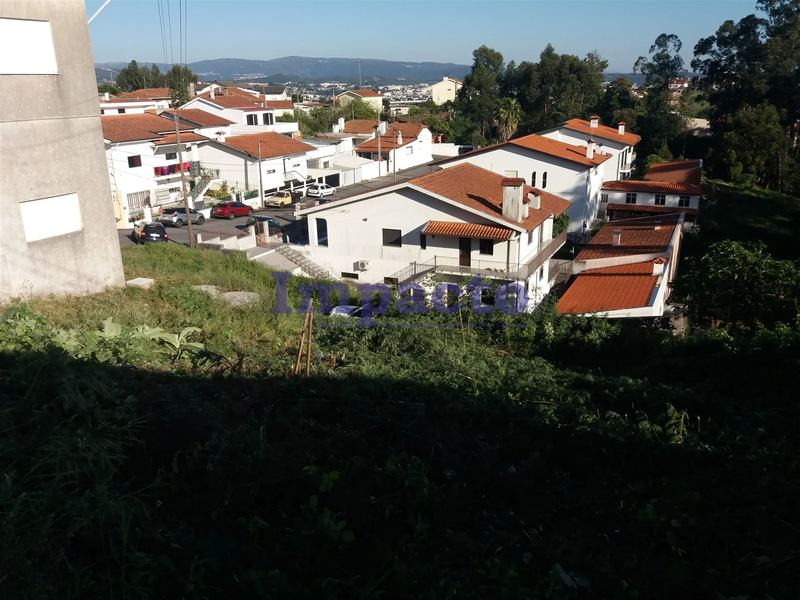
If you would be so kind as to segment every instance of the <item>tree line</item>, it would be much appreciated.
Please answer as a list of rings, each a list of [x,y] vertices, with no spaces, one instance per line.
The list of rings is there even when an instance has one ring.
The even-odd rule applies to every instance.
[[[166,73],[162,73],[158,66],[154,63],[150,67],[138,65],[137,61],[133,60],[119,72],[115,81],[115,85],[105,84],[98,85],[98,91],[114,94],[152,88],[168,88],[174,100],[179,104],[185,104],[190,98],[190,84],[198,83],[198,77],[187,66],[174,65]]]

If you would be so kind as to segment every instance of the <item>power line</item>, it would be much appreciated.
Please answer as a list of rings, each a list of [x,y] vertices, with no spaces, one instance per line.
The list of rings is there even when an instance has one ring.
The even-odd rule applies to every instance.
[[[157,2],[159,13],[159,18],[160,32],[162,43],[162,51],[164,60],[163,65],[166,73],[167,67],[167,52],[166,35],[164,25],[164,17],[163,0],[157,0]]]
[[[174,65],[174,46],[172,34],[171,17],[171,12],[170,8],[171,0],[165,0],[167,5],[167,9],[169,32],[170,58],[170,62]]]

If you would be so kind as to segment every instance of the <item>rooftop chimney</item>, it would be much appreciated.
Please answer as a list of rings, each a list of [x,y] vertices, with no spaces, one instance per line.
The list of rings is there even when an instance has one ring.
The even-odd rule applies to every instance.
[[[191,82],[189,84],[189,97],[192,98],[196,95],[196,87],[195,83]]]
[[[213,83],[210,87],[210,99],[213,100],[215,99],[215,89]]]
[[[590,117],[590,124],[591,128],[595,129],[599,127],[599,116],[595,115],[594,115]]]
[[[345,126],[345,121],[344,117],[339,117],[337,123],[339,128],[339,132],[344,132]]]
[[[529,205],[532,209],[537,210],[541,209],[541,198],[539,195],[529,191],[528,195]]]
[[[228,96],[229,95],[229,91],[227,87],[225,88],[223,88],[222,91],[224,96]]]
[[[387,123],[380,120],[379,125],[379,134],[384,136],[387,132]]]
[[[618,125],[618,132],[620,136],[625,135],[626,127],[626,123],[621,121]]]
[[[665,268],[666,259],[662,257],[653,260],[653,275],[656,276],[663,275]]]
[[[524,213],[524,190],[525,180],[521,178],[504,178],[501,183],[503,192],[502,201],[502,215],[503,217],[516,222],[522,222]]]
[[[108,92],[105,92],[103,96],[104,101],[108,101],[110,100],[110,96]]]
[[[226,138],[225,133],[224,131],[220,131],[216,133],[216,140],[221,143],[224,143]]]
[[[397,147],[401,146],[403,143],[402,133],[399,131],[398,130],[396,139],[397,141]]]
[[[594,157],[595,141],[591,138],[587,141],[587,145],[586,158],[593,161]]]
[[[614,230],[613,233],[612,242],[612,246],[619,246],[621,242],[621,230]]]

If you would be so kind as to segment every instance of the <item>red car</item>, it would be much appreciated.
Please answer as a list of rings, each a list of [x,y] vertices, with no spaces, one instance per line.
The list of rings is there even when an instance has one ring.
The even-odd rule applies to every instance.
[[[215,205],[212,209],[211,216],[214,217],[232,219],[239,216],[250,216],[254,212],[253,208],[243,203],[235,201],[230,201]]]

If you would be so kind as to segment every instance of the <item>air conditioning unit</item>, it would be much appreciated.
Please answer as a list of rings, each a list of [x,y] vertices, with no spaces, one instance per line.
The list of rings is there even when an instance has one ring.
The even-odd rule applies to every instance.
[[[359,270],[364,271],[369,270],[371,265],[369,260],[361,260],[359,261],[358,262],[358,266]]]

